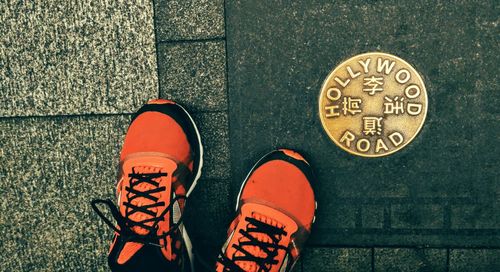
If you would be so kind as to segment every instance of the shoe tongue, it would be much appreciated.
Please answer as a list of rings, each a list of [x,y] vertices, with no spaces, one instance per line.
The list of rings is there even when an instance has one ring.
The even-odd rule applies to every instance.
[[[152,179],[152,180],[158,183],[158,187],[152,184],[147,182],[143,182],[133,187],[136,190],[142,192],[153,190],[164,185],[165,191],[149,194],[149,195],[154,197],[158,199],[157,201],[152,200],[145,197],[138,197],[131,200],[130,204],[140,207],[157,203],[162,201],[165,202],[165,205],[147,209],[150,211],[155,213],[155,217],[159,216],[164,210],[168,203],[162,200],[162,195],[166,196],[170,196],[170,186],[167,185],[171,183],[171,173],[168,173],[167,170],[161,167],[147,166],[134,166],[133,170],[135,174],[142,174],[161,173],[166,175],[159,177]],[[137,222],[153,218],[151,215],[138,211],[128,216],[130,220]],[[149,233],[149,230],[146,229],[139,226],[136,226],[131,229],[136,233],[141,235],[145,235]],[[145,223],[147,226],[151,226],[155,223],[153,221]],[[129,194],[131,198],[134,194]]]
[[[129,176],[135,174],[165,173],[166,174],[151,179],[158,184],[157,186],[148,182],[142,182],[132,187],[136,190],[142,192],[154,189],[158,187],[165,187],[165,191],[149,194],[158,199],[158,202],[163,201],[166,205],[147,209],[155,213],[154,217],[159,216],[170,203],[172,186],[172,175],[177,168],[177,162],[164,156],[144,154],[136,154],[127,158],[121,163],[122,177],[119,186],[120,187],[118,200],[120,208],[120,213],[124,216],[131,210],[122,203],[136,195],[125,190],[125,187],[131,187],[131,182],[137,182],[134,176]],[[137,242],[126,242],[119,254],[117,262],[123,265],[145,245]],[[131,200],[130,203],[139,207],[156,203],[153,200],[140,196]],[[128,216],[129,219],[136,222],[152,218],[154,216],[138,211]],[[140,235],[146,235],[150,231],[139,226],[133,226],[132,231]],[[170,220],[163,220],[158,225],[164,230],[169,228]],[[149,222],[145,225],[152,226],[155,222]],[[169,216],[168,212],[165,216]]]
[[[126,201],[135,206],[141,207],[154,204],[160,202],[164,202],[163,206],[152,207],[146,210],[154,213],[154,215],[148,214],[141,211],[135,211],[133,214],[131,209],[120,203],[120,211],[122,215],[133,221],[138,222],[159,216],[170,203],[171,195],[171,191],[172,175],[177,167],[177,163],[169,158],[159,157],[154,156],[146,157],[140,157],[129,159],[124,162],[122,166],[122,173],[124,180],[124,184],[120,201]],[[137,175],[138,175],[153,182],[141,182],[133,186],[133,190],[143,192],[155,189],[159,187],[165,187],[164,191],[148,194],[157,199],[157,201],[141,196],[135,197],[134,193],[126,191],[124,187],[132,187],[131,184],[138,182]],[[132,231],[140,235],[147,235],[150,231],[140,226],[133,226]],[[160,222],[162,229],[168,229],[168,219]],[[163,175],[153,177],[147,175],[160,173]],[[155,223],[152,221],[144,224],[150,227]],[[152,183],[157,183],[157,185]],[[132,213],[127,215],[127,213]]]
[[[251,217],[257,220],[266,224],[280,228],[284,228],[284,225],[276,220],[269,217],[265,215],[254,212],[251,215]],[[248,245],[249,246],[243,246],[244,249],[253,256],[261,258],[267,257],[268,255],[261,247]],[[255,272],[259,271],[259,267],[256,262],[248,261],[236,261],[236,264],[246,271],[251,272]],[[273,239],[269,235],[265,233],[260,233],[250,232],[250,235],[255,238],[259,241],[265,243],[274,243]],[[242,236],[239,240],[240,244],[242,242],[250,241],[247,237]],[[245,254],[239,251],[237,251],[234,256],[244,256]],[[247,226],[244,230],[248,231],[249,227]],[[281,237],[275,236],[281,241]],[[242,221],[246,224],[249,222]]]

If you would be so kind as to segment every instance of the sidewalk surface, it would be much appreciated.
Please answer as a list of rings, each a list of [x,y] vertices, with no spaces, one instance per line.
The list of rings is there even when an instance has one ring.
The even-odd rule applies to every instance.
[[[312,164],[318,177],[315,187],[319,206],[317,221],[307,248],[295,271],[500,271],[500,185],[498,177],[499,161],[499,23],[500,5],[495,1],[287,1],[160,0],[123,3],[116,1],[45,1],[34,3],[13,1],[0,5],[0,246],[0,271],[107,271],[106,256],[112,232],[92,211],[88,201],[94,198],[114,198],[114,185],[120,148],[131,114],[147,100],[160,97],[176,100],[188,108],[200,126],[206,153],[203,176],[190,201],[186,219],[197,254],[206,262],[213,263],[225,238],[227,226],[233,216],[236,191],[250,167],[266,152],[281,146],[300,150]],[[369,51],[381,51],[399,56],[411,63],[423,75],[429,98],[429,112],[423,130],[409,146],[394,155],[380,159],[364,159],[347,154],[330,141],[322,129],[317,111],[317,99],[323,81],[332,68],[350,56]]]

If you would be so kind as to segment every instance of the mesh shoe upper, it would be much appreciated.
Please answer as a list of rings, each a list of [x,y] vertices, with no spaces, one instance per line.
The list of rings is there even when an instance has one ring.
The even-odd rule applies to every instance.
[[[313,192],[309,182],[313,179],[311,169],[305,160],[298,154],[289,150],[279,150],[268,154],[257,163],[243,184],[238,200],[237,209],[237,214],[228,231],[228,238],[223,248],[216,265],[216,271],[289,271],[298,258],[301,249],[310,232],[311,226],[314,220],[315,206],[315,201]]]
[[[181,223],[186,197],[199,175],[201,164],[201,146],[198,133],[194,124],[186,111],[175,103],[165,100],[154,100],[142,107],[134,117],[126,134],[120,158],[120,173],[117,185],[118,208],[113,208],[110,202],[104,203],[109,206],[117,222],[117,226],[112,226],[115,230],[115,234],[108,258],[109,265],[113,271],[165,271],[166,269],[182,271],[190,271],[189,248],[190,242],[186,241],[187,234]]]

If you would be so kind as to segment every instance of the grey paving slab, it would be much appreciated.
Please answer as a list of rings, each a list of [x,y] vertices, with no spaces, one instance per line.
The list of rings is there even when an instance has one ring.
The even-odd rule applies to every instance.
[[[447,271],[446,268],[447,258],[445,249],[418,249],[396,248],[384,248],[380,249],[376,248],[374,255],[374,271],[398,271],[402,272],[409,271],[431,271],[435,272],[442,271]]]
[[[365,205],[361,207],[361,223],[363,228],[382,228],[384,225],[384,208],[386,208],[382,205]]]
[[[186,40],[214,38],[224,36],[224,0],[155,0],[155,10],[156,30],[158,41],[177,40]]]
[[[158,46],[159,56],[159,74],[161,97],[175,100],[190,107],[196,111],[227,111],[226,72],[225,47],[224,41],[213,41],[211,42],[197,42],[166,44],[161,44]]]
[[[450,251],[450,272],[476,271],[489,272],[495,272],[500,270],[500,249],[454,249]]]
[[[490,98],[495,98],[498,102],[498,96],[493,93],[498,90],[499,74],[491,72],[497,70],[498,70],[497,59],[498,46],[500,45],[500,38],[498,34],[499,30],[498,23],[498,15],[500,11],[500,5],[494,1],[490,1],[480,4],[486,8],[477,10],[477,19],[475,22],[474,27],[478,30],[476,42],[479,49],[476,60],[477,60],[476,67],[481,70],[476,79],[475,83],[477,87],[489,90],[483,94],[489,94]],[[490,105],[494,101],[489,100],[484,97],[484,105]],[[498,115],[498,106],[494,111],[492,107],[488,108],[493,110],[489,113]]]
[[[118,113],[131,112],[147,100],[158,95],[155,44],[153,25],[153,4],[149,1],[134,2],[98,1],[44,1],[35,2],[4,1],[0,7],[0,89],[2,94],[0,98],[0,116],[20,116],[101,113]]]
[[[201,136],[204,148],[204,163],[202,171],[202,178],[211,179],[229,179],[231,174],[230,169],[228,119],[227,113],[223,112],[213,112],[211,113],[197,113],[193,115],[193,117],[200,131]]]
[[[89,202],[94,198],[114,198],[114,188],[119,151],[130,120],[128,116],[74,117],[37,117],[0,119],[0,206],[3,211],[0,215],[0,231],[4,253],[0,257],[0,261],[7,271],[21,271],[30,270],[43,271],[70,270],[103,271],[106,267],[106,256],[111,237],[107,226],[92,212]],[[206,149],[204,177],[190,202],[194,208],[194,216],[195,236],[203,243],[215,246],[220,239],[220,235],[225,233],[231,212],[226,212],[228,208],[228,180],[208,180],[204,178],[227,178],[229,172],[227,124],[227,113],[201,113],[195,115]],[[211,227],[201,228],[207,223]]]
[[[442,205],[429,205],[408,204],[404,205],[392,205],[391,210],[391,227],[396,228],[412,228],[417,229],[421,228],[430,229],[439,229],[444,227],[444,210]]]
[[[215,265],[216,259],[222,248],[222,244],[226,241],[228,228],[230,223],[234,217],[234,209],[229,194],[229,186],[230,180],[213,180],[201,180],[191,196],[186,209],[186,225],[196,253],[198,257],[197,266],[197,271],[209,271],[206,266],[213,268]]]
[[[307,250],[304,254],[302,262],[304,272],[312,271],[317,272],[326,271],[330,272],[339,271],[372,271],[372,267],[371,256],[372,256],[371,249],[365,248],[307,248]]]
[[[107,262],[106,257],[111,238],[111,230],[93,213],[89,201],[94,198],[112,198],[118,163],[118,154],[123,136],[129,122],[129,117],[115,116],[111,117],[93,117],[0,119],[0,208],[0,229],[2,249],[0,256],[1,271],[106,271]]]
[[[500,201],[496,201],[492,203],[488,202],[483,204],[469,205],[458,205],[451,207],[450,216],[451,224],[451,228],[458,229],[464,228],[473,229],[494,229],[500,227]]]
[[[318,214],[325,212],[330,211],[335,215],[329,216],[318,217],[318,224],[326,224],[332,227],[332,228],[341,229],[353,228],[356,227],[356,221],[358,217],[358,208],[354,205],[346,205],[334,203],[326,203],[318,208]]]
[[[318,1],[275,2],[231,1],[226,2],[230,132],[231,136],[231,153],[233,180],[242,179],[256,160],[271,149],[282,147],[294,148],[303,153],[313,166],[318,178],[314,185],[319,206],[316,229],[310,241],[316,245],[410,245],[499,246],[499,226],[488,230],[480,226],[490,226],[496,222],[479,215],[471,232],[465,224],[450,231],[452,209],[447,204],[468,206],[477,203],[493,206],[500,190],[494,172],[499,167],[498,154],[499,139],[492,136],[498,131],[498,116],[492,102],[498,101],[496,64],[498,60],[497,4],[493,1],[455,1],[451,4],[443,2],[385,1]],[[388,158],[364,159],[347,154],[331,142],[321,126],[317,111],[317,101],[322,82],[333,67],[351,56],[368,51],[380,51],[395,54],[410,62],[423,76],[428,91],[429,105],[427,120],[420,134],[408,147]],[[232,192],[236,193],[237,185],[233,183]]]

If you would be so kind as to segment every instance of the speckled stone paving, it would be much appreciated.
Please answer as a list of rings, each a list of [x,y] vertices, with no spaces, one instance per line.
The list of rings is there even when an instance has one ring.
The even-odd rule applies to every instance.
[[[2,253],[0,259],[3,271],[57,271],[64,268],[68,271],[105,271],[106,257],[111,231],[92,211],[89,202],[92,198],[113,197],[113,187],[117,174],[119,147],[130,119],[128,116],[86,117],[72,117],[0,119],[0,195],[0,231],[2,238]]]
[[[184,43],[176,43],[172,44],[166,43],[159,44],[158,48],[159,66],[159,76],[161,96],[163,98],[175,100],[196,110],[211,111],[226,111],[228,106],[227,101],[226,76],[225,45],[224,40],[216,40],[214,41],[203,41]]]
[[[188,1],[157,0],[129,3],[106,1],[45,1],[35,4],[13,1],[0,5],[0,161],[0,271],[107,271],[106,256],[112,232],[91,210],[89,201],[94,198],[113,198],[119,151],[132,113],[149,98],[171,98],[186,106],[199,126],[206,153],[202,178],[189,201],[185,220],[198,258],[212,266],[226,235],[226,230],[233,216],[236,191],[249,169],[261,155],[273,148],[286,146],[304,152],[317,172],[316,192],[320,205],[312,237],[294,271],[500,271],[499,213],[498,158],[498,138],[487,136],[498,134],[498,29],[499,5],[494,1],[417,2],[413,1],[263,1]],[[429,116],[421,134],[404,152],[380,161],[363,160],[350,157],[331,143],[322,131],[316,111],[320,85],[330,69],[347,57],[368,50],[386,51],[400,56],[411,62],[423,75],[429,92]],[[210,271],[198,262],[196,271]]]
[[[158,41],[194,40],[203,39],[221,38],[225,37],[224,20],[224,0],[155,0],[155,9],[156,33]]]
[[[92,198],[107,198],[114,199],[114,186],[116,179],[119,153],[125,132],[130,121],[130,115],[110,116],[38,117],[0,119],[0,209],[0,232],[2,236],[2,247],[5,254],[0,254],[0,262],[11,271],[52,271],[60,269],[94,271],[103,269],[106,265],[106,256],[111,237],[111,231],[92,211],[89,203]],[[194,115],[202,134],[204,146],[207,150],[205,157],[207,161],[199,187],[194,190],[194,196],[187,221],[196,224],[205,224],[209,222],[217,222],[223,226],[229,213],[222,204],[228,193],[228,159],[227,116],[221,113],[199,113]],[[225,219],[221,223],[217,217],[212,216],[207,220],[200,213],[216,214]],[[220,233],[225,228],[214,228],[205,233]],[[194,228],[193,235],[199,235],[199,229]],[[219,205],[206,205],[207,202]],[[216,244],[209,239],[210,245]]]
[[[0,4],[0,75],[0,116],[33,116],[130,112],[148,100],[157,96],[157,79],[153,21],[153,4],[149,1],[141,1],[134,3],[115,1],[92,1],[88,0],[70,1],[8,1]]]

